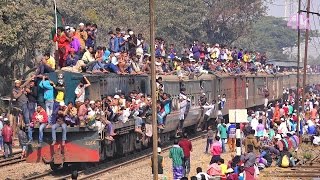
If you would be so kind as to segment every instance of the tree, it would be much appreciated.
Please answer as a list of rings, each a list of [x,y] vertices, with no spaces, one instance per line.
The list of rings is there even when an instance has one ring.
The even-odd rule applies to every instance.
[[[206,19],[206,23],[205,27],[207,34],[209,40],[220,43],[229,45],[241,37],[248,33],[253,23],[258,21],[264,14],[266,10],[266,7],[263,0],[206,0],[209,11],[208,18]]]
[[[48,49],[50,28],[53,24],[52,14],[49,7],[44,6],[39,1],[33,0],[22,0],[18,1],[7,1],[1,4],[0,10],[0,14],[2,14],[2,20],[0,20],[0,26],[2,29],[2,33],[0,33],[0,52],[1,56],[0,63],[1,69],[6,69],[5,71],[1,71],[0,75],[6,77],[6,79],[14,78],[18,78],[28,70],[28,68],[33,68],[35,64],[34,60],[37,54]]]
[[[286,55],[282,54],[285,48],[294,47],[297,43],[297,35],[296,30],[290,29],[292,28],[287,27],[287,22],[283,19],[270,16],[265,16],[255,23],[249,33],[241,38],[235,43],[239,46],[247,49],[260,51],[267,52],[269,58],[282,59],[286,59]]]

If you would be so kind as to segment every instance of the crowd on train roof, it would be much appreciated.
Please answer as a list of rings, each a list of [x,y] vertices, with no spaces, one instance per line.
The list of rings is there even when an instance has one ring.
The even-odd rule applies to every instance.
[[[95,73],[139,74],[146,74],[150,73],[150,45],[145,41],[145,37],[141,34],[135,32],[131,29],[126,30],[118,28],[109,32],[109,40],[106,40],[107,45],[103,46],[96,45],[97,28],[97,24],[85,23],[80,23],[78,27],[59,27],[57,33],[53,39],[58,45],[58,54],[55,58],[48,53],[44,54],[44,59],[40,62],[37,74],[42,74],[55,71],[58,67],[65,71]],[[265,52],[258,52],[225,45],[213,44],[209,44],[196,40],[191,44],[184,44],[181,50],[177,49],[175,44],[167,44],[164,38],[157,37],[155,41],[156,70],[158,74],[174,74],[180,77],[185,75],[207,73],[218,73],[234,75],[248,72],[253,73],[258,73],[275,74],[280,69],[271,64],[267,66],[266,62],[267,58]]]

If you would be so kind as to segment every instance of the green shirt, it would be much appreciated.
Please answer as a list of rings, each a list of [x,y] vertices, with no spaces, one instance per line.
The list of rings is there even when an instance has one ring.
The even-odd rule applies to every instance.
[[[290,116],[292,113],[293,115],[293,106],[291,105],[288,106]]]
[[[182,148],[178,145],[174,145],[170,150],[169,154],[169,158],[171,158],[173,163],[173,167],[182,166],[183,162],[184,154]]]
[[[226,139],[227,137],[227,129],[226,125],[222,124],[224,125],[220,125],[218,128],[220,133],[220,138],[222,139]]]
[[[274,129],[269,129],[268,136],[269,134],[269,139],[272,140],[273,140],[274,135],[275,137],[275,133]]]

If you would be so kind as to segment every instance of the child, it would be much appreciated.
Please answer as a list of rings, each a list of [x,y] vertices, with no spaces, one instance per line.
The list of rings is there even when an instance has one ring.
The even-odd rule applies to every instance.
[[[221,159],[220,156],[222,152],[222,147],[220,141],[219,143],[220,138],[219,136],[215,136],[215,141],[212,143],[211,148],[212,160],[211,158],[210,164],[215,163],[213,162],[217,162]]]
[[[261,119],[259,119],[258,122],[259,123],[256,129],[257,133],[258,140],[259,139],[263,137],[265,128],[263,124],[263,120]]]
[[[221,179],[226,179],[226,175],[228,167],[225,163],[224,165],[224,159],[221,158],[219,161],[219,163],[221,170]]]
[[[274,128],[273,123],[270,123],[270,126],[268,132],[270,142],[271,141],[273,141],[275,135],[275,131]]]
[[[206,149],[205,153],[208,153],[208,149],[211,149],[211,146],[213,142],[214,131],[213,131],[211,126],[208,127],[207,138],[207,142]]]
[[[19,142],[20,146],[22,149],[21,159],[25,158],[26,154],[27,147],[27,143],[28,141],[27,136],[24,130],[23,131],[24,127],[23,129],[22,125],[20,125],[18,135]]]

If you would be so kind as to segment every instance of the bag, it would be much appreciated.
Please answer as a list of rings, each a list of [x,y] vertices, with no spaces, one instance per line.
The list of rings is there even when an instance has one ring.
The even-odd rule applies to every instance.
[[[281,167],[285,168],[289,167],[290,161],[289,162],[289,157],[286,155],[284,155],[281,160]]]

